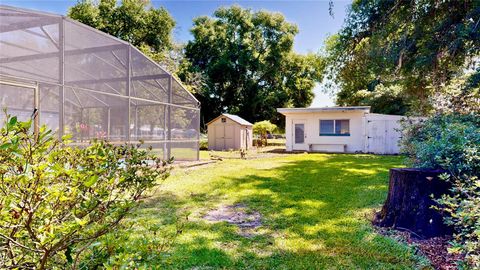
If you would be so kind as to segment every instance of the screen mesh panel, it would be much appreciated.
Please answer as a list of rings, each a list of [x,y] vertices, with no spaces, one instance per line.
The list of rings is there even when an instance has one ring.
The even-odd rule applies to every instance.
[[[44,124],[59,133],[59,136],[70,133],[75,144],[86,144],[91,140],[96,138],[109,140],[118,143],[137,143],[142,140],[145,148],[151,146],[158,155],[165,158],[174,156],[178,160],[194,160],[198,158],[199,110],[199,103],[174,77],[157,64],[128,43],[72,20],[58,15],[0,5],[0,106],[8,108],[9,113],[18,115],[23,120],[30,119],[35,108],[35,99],[37,95],[40,124]],[[3,84],[2,80],[34,85],[27,89],[21,87]]]
[[[0,115],[0,122],[2,126],[5,122],[6,116],[4,110],[9,114],[13,116],[17,116],[20,121],[26,121],[30,119],[34,111],[34,91],[32,88],[28,88],[17,86],[12,85],[4,84],[0,82],[0,106],[1,110]]]
[[[60,87],[56,85],[44,84],[39,84],[40,112],[40,125],[46,125],[54,131],[58,133],[60,119],[59,118],[60,112],[59,99]]]

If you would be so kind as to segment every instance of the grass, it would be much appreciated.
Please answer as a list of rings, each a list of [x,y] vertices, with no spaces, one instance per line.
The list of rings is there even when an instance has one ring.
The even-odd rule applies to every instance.
[[[137,210],[132,220],[136,224],[149,224],[167,230],[175,230],[179,217],[188,215],[188,220],[180,219],[183,224],[182,232],[174,241],[167,255],[157,263],[159,268],[186,269],[380,269],[414,269],[426,264],[423,259],[415,255],[412,248],[376,233],[370,224],[373,211],[381,206],[386,197],[389,168],[401,166],[401,158],[392,156],[329,154],[297,154],[254,160],[227,160],[203,167],[185,170],[177,170],[143,206]],[[250,237],[241,236],[239,228],[226,222],[216,223],[209,222],[201,218],[209,211],[223,205],[231,205],[238,203],[244,204],[252,211],[258,211],[262,216],[262,226],[250,231]],[[133,230],[137,235],[142,235],[142,227]]]
[[[239,150],[221,151],[215,151],[209,150],[211,151],[200,151],[200,160],[209,160],[213,157],[217,158],[234,159],[241,159],[241,154]],[[248,159],[253,158],[278,156],[278,154],[268,152],[275,150],[281,150],[285,147],[273,146],[268,146],[266,147],[254,147],[246,151],[246,158]]]
[[[275,145],[273,146],[280,145],[285,145],[286,141],[286,139],[268,139],[267,141],[268,145]]]

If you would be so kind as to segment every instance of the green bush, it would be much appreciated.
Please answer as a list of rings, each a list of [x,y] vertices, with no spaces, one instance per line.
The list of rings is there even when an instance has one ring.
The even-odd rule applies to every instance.
[[[268,145],[267,136],[270,132],[270,135],[277,127],[276,125],[267,120],[266,120],[254,123],[253,128],[253,133],[259,136],[260,138],[261,139],[254,141],[254,145],[261,147],[262,146],[266,146]]]
[[[199,150],[208,150],[208,139],[201,139],[199,143]]]
[[[136,218],[123,221],[121,225],[114,231],[101,237],[86,250],[79,265],[79,269],[152,269],[152,267],[168,263],[169,251],[178,236],[182,231],[184,227],[183,221],[179,221],[175,212],[170,213],[162,213],[162,219],[166,215],[168,219],[175,215],[173,224],[164,224],[162,220],[157,218],[152,217],[152,220],[146,220],[142,218]]]
[[[464,253],[467,267],[480,268],[480,136],[480,115],[472,113],[473,114],[450,114],[436,115],[423,122],[409,125],[405,130],[405,135],[402,142],[404,152],[408,155],[413,166],[428,168],[440,168],[448,171],[441,178],[452,183],[452,194],[443,196],[437,199],[441,206],[441,210],[446,212],[445,222],[455,227],[454,243],[450,251]]]
[[[44,127],[40,129],[38,136],[31,134],[31,122],[19,122],[16,117],[7,117],[7,121],[1,130],[0,149],[0,269],[76,269],[82,259],[82,252],[90,248],[98,238],[113,230],[138,202],[146,190],[154,186],[157,180],[166,178],[169,173],[168,162],[161,161],[144,150],[140,150],[140,145],[129,145],[115,146],[103,141],[95,141],[83,148],[70,147],[56,139],[56,135]]]

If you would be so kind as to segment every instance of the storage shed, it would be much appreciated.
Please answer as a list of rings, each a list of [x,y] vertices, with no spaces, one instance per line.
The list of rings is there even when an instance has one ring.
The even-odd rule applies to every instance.
[[[208,135],[208,150],[228,150],[251,149],[253,140],[252,131],[252,124],[244,119],[236,115],[228,114],[224,113],[207,123]]]
[[[370,106],[355,106],[351,107],[333,107],[311,108],[280,108],[276,111],[286,116],[286,151],[293,151],[356,153],[356,152],[382,154],[398,154],[400,150],[398,143],[402,135],[399,130],[401,126],[400,121],[407,117],[401,116],[370,113]],[[414,118],[414,120],[418,120],[422,118]]]

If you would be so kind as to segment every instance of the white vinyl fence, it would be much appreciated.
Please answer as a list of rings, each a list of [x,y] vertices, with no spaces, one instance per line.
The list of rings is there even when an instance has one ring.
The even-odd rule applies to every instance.
[[[384,154],[398,154],[400,151],[399,143],[402,135],[401,132],[401,120],[407,118],[403,116],[387,115],[370,113],[365,116],[365,135],[366,133],[365,148],[367,153]],[[424,119],[420,117],[409,118],[417,121]]]

